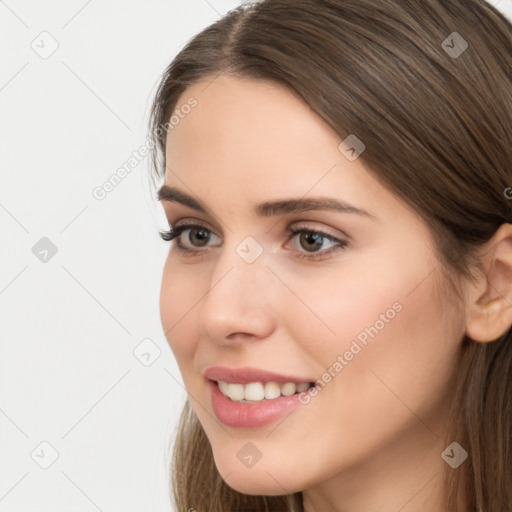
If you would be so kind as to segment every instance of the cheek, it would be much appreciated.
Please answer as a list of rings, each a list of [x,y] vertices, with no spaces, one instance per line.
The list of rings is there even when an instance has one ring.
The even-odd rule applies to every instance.
[[[440,403],[446,395],[455,372],[454,361],[463,333],[463,320],[448,300],[436,293],[435,274],[430,274],[434,266],[429,265],[424,254],[410,255],[397,267],[398,257],[391,257],[388,264],[382,258],[379,265],[365,261],[359,268],[346,264],[350,271],[317,277],[317,281],[306,284],[296,279],[294,289],[308,308],[297,305],[294,315],[289,316],[289,326],[293,339],[300,340],[311,367],[326,385],[318,395],[330,396],[329,401],[341,404],[358,413],[342,420],[351,424],[355,432],[361,427],[361,422],[370,428],[377,421],[390,421],[396,424],[412,414],[404,403],[414,410],[431,407],[435,402]]]
[[[322,357],[324,368],[335,360],[337,355],[350,349],[355,339],[362,348],[368,347],[372,341],[382,336],[403,312],[406,295],[413,287],[416,277],[386,269],[385,262],[376,263],[368,258],[353,259],[344,261],[337,269],[316,270],[314,279],[305,279],[300,276],[287,275],[286,277],[297,298],[290,296],[287,300],[287,317],[290,330],[294,332],[293,339],[306,343],[306,348],[318,359],[321,354],[331,354],[328,358]],[[323,348],[319,355],[319,347]]]
[[[338,420],[330,423],[345,432],[350,440],[360,436],[376,446],[387,439],[402,435],[407,431],[416,431],[434,440],[433,433],[439,426],[456,370],[454,361],[463,331],[463,325],[448,300],[442,301],[435,292],[433,277],[424,278],[430,271],[417,268],[416,272],[395,274],[392,279],[383,277],[380,283],[375,282],[370,286],[358,286],[356,280],[345,280],[346,286],[328,301],[318,298],[323,305],[316,310],[337,335],[325,338],[321,355],[321,363],[327,371],[322,379],[327,382],[319,394],[327,402],[339,404]],[[310,347],[311,358],[320,359],[317,342],[316,348]]]
[[[429,352],[447,334],[446,329],[452,327],[457,320],[446,315],[454,308],[444,297],[435,294],[435,264],[426,258],[428,247],[422,252],[409,252],[405,257],[398,247],[377,253],[369,251],[365,255],[357,254],[348,256],[337,269],[327,268],[315,272],[315,279],[308,279],[290,274],[286,276],[302,305],[296,300],[292,309],[293,297],[288,300],[288,322],[296,340],[306,340],[306,348],[318,358],[318,347],[322,347],[322,353],[331,354],[330,359],[323,358],[324,366],[335,361],[337,354],[343,354],[352,348],[352,354],[358,350],[357,345],[361,347],[361,354],[371,346],[385,345],[386,349],[394,347],[401,352],[416,345],[418,350]],[[399,355],[386,352],[386,359],[391,357],[399,359]],[[350,353],[347,357],[356,360]]]
[[[196,279],[185,271],[173,263],[171,254],[169,255],[163,270],[160,294],[160,313],[163,331],[180,367],[185,359],[193,353],[193,342],[191,335],[190,323],[195,311],[194,306],[201,295],[199,290],[196,290]]]

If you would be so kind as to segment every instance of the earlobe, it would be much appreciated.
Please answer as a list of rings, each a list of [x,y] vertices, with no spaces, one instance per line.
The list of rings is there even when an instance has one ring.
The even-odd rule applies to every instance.
[[[466,325],[466,336],[477,342],[488,342],[496,340],[506,332],[512,325],[512,224],[504,223],[500,227],[484,247],[482,259],[485,274],[480,275],[468,294]]]

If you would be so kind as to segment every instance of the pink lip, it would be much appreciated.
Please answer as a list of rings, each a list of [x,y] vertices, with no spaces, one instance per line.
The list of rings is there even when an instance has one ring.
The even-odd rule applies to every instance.
[[[317,379],[307,379],[296,376],[279,374],[260,369],[247,366],[239,368],[232,368],[219,366],[209,367],[202,373],[206,378],[213,381],[219,380],[231,383],[235,383],[246,384],[252,382],[269,382],[271,381],[281,383],[291,382],[296,383],[303,383],[301,382],[313,383]]]
[[[227,426],[238,428],[258,428],[276,421],[286,414],[289,414],[301,404],[298,393],[290,396],[283,396],[278,398],[267,400],[252,404],[247,404],[234,401],[222,394],[216,382],[208,381],[213,409],[218,419]]]

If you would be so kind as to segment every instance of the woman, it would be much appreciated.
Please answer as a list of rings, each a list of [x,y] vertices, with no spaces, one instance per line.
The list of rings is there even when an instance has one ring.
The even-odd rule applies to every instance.
[[[172,243],[163,273],[160,303],[163,328],[178,363],[189,396],[179,424],[172,469],[177,511],[304,511],[309,512],[466,511],[499,512],[512,510],[512,163],[512,25],[485,0],[268,0],[237,8],[193,38],[166,69],[156,93],[149,127],[154,141],[154,178],[164,178],[158,193],[171,228],[161,236]]]

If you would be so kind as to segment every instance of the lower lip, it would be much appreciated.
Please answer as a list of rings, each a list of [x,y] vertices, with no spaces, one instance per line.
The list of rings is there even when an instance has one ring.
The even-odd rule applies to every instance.
[[[246,404],[234,401],[224,395],[220,390],[217,383],[213,381],[207,381],[210,388],[213,408],[218,419],[227,426],[241,428],[255,428],[264,426],[272,423],[289,413],[302,404],[299,400],[299,393],[289,396],[284,396],[273,399],[265,400],[252,404]]]

